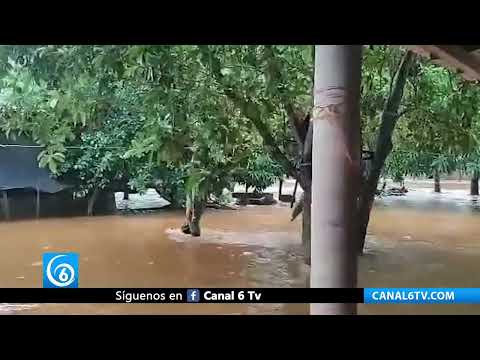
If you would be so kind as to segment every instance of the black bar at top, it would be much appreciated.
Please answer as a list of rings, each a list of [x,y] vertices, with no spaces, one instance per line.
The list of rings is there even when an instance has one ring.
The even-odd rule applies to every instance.
[[[128,303],[187,303],[187,288],[68,288],[64,289],[58,288],[49,289],[45,288],[0,288],[0,303]],[[198,288],[200,292],[200,303],[363,303],[364,297],[362,288],[347,289],[343,288],[335,289],[313,288],[234,288]],[[214,294],[232,294],[233,291],[234,299],[221,299],[218,295],[216,300],[212,298]],[[261,296],[260,300],[250,299],[248,291],[254,291]],[[153,297],[153,293],[158,300],[150,299],[139,300],[140,293]],[[175,298],[170,300],[170,294],[181,294]],[[244,294],[244,300],[238,300],[240,292]],[[165,300],[158,299],[160,294],[164,294]],[[207,293],[209,296],[211,300],[206,300]],[[127,301],[129,295],[131,301]]]

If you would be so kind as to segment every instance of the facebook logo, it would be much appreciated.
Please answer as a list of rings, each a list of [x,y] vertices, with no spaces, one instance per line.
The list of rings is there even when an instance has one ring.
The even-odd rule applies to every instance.
[[[200,300],[200,291],[197,289],[188,289],[187,292],[187,302],[199,302]]]

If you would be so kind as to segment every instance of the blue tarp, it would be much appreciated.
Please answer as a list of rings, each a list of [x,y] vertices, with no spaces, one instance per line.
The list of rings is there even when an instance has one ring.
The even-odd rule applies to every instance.
[[[4,135],[0,134],[0,190],[21,189],[39,189],[41,192],[54,193],[64,190],[66,187],[51,177],[50,172],[46,169],[39,167],[37,157],[42,149],[33,147],[6,147],[1,145],[35,145],[35,143],[29,141],[18,137],[14,140],[6,138]]]

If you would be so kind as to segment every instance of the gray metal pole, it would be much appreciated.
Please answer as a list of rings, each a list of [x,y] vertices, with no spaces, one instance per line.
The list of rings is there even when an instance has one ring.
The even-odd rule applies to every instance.
[[[359,98],[361,74],[361,45],[316,45],[315,50],[315,64],[312,165],[311,262],[310,287],[315,288],[349,288],[357,286],[357,259],[355,241],[354,217],[360,166],[359,138],[360,134]],[[356,304],[310,304],[310,314],[356,314]]]

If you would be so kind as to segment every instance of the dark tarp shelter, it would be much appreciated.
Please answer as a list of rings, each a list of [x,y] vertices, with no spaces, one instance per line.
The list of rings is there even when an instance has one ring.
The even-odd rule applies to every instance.
[[[47,193],[56,193],[63,190],[67,187],[52,178],[48,170],[39,167],[37,157],[42,149],[34,143],[24,139],[18,138],[14,140],[5,138],[7,137],[0,134],[0,191],[4,190],[21,189],[32,189]]]
[[[39,167],[37,157],[43,148],[23,137],[7,138],[4,134],[0,134],[0,219],[27,218],[38,217],[86,215],[88,203],[88,198],[75,199],[69,185],[61,183],[52,177],[48,169]],[[103,191],[99,194],[92,211],[96,214],[110,214],[115,212],[116,208],[114,194],[110,191]]]
[[[7,138],[4,134],[0,134],[0,219],[41,217],[40,206],[42,202],[43,214],[48,215],[55,215],[64,213],[65,204],[73,201],[71,193],[63,191],[68,188],[51,177],[51,173],[46,169],[39,167],[37,158],[42,149],[37,144],[22,137]]]

